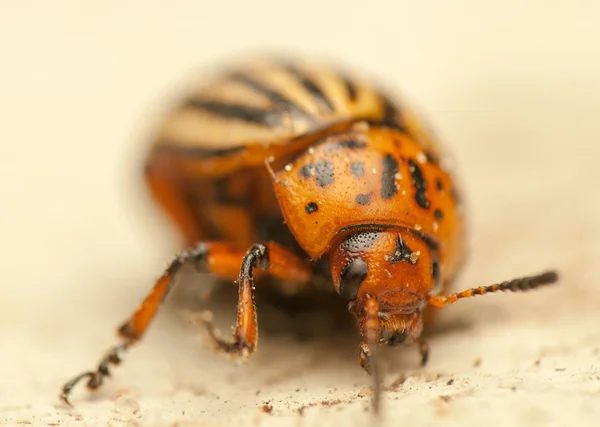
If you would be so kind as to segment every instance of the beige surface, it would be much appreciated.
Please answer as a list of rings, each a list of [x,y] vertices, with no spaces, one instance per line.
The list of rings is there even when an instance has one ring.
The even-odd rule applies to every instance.
[[[530,1],[492,2],[470,1],[407,2],[321,1],[156,2],[144,1],[60,2],[0,1],[0,346],[0,425],[246,425],[283,426],[362,425],[368,422],[368,379],[359,369],[352,335],[328,345],[324,339],[303,343],[283,334],[264,338],[257,356],[242,368],[203,350],[193,329],[181,327],[180,319],[162,315],[146,341],[132,352],[94,401],[78,389],[71,412],[55,399],[61,383],[77,371],[90,367],[113,341],[114,327],[131,311],[176,247],[176,237],[137,187],[138,148],[152,127],[152,116],[161,110],[162,100],[194,68],[249,47],[294,48],[334,56],[368,70],[398,87],[424,111],[455,154],[467,190],[471,219],[471,259],[460,286],[480,285],[556,266],[564,276],[559,286],[524,295],[499,295],[471,300],[446,310],[445,321],[458,326],[432,337],[432,359],[426,370],[417,369],[413,349],[394,351],[384,410],[389,425],[532,426],[596,425],[600,416],[600,225],[600,146],[600,5],[593,1]],[[257,409],[268,402],[274,407],[270,416]]]

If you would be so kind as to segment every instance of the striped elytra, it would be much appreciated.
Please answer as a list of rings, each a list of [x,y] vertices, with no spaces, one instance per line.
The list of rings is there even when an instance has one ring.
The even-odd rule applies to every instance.
[[[431,239],[440,241],[455,254],[444,270],[452,273],[460,263],[462,224],[452,195],[460,194],[448,172],[440,167],[439,161],[445,154],[407,106],[399,103],[392,94],[382,91],[383,87],[336,64],[303,59],[295,61],[286,57],[263,56],[244,61],[234,61],[199,79],[200,83],[181,96],[182,100],[166,114],[158,130],[148,163],[149,170],[168,167],[176,187],[168,196],[158,188],[165,185],[155,183],[158,174],[149,174],[151,188],[183,231],[190,243],[203,237],[236,239],[247,245],[259,237],[263,211],[271,211],[269,221],[273,221],[273,212],[283,212],[294,240],[313,258],[321,257],[333,237],[346,227],[368,222],[424,229]],[[217,177],[219,182],[228,181],[230,187],[240,186],[239,194],[264,193],[241,203],[222,203],[222,188],[214,188]],[[172,194],[176,191],[180,193],[186,207],[174,207]],[[222,231],[231,228],[222,223],[232,221],[236,230]],[[307,208],[307,203],[315,203],[319,209]],[[295,220],[296,215],[306,216]]]

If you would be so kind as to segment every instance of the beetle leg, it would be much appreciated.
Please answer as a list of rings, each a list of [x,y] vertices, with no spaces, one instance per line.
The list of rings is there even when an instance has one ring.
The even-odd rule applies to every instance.
[[[121,353],[140,340],[157,312],[161,302],[165,299],[172,287],[174,279],[179,271],[185,264],[193,262],[197,270],[210,273],[222,278],[235,278],[239,271],[240,295],[238,307],[238,323],[234,344],[226,344],[218,340],[221,347],[232,353],[239,353],[246,349],[251,351],[255,348],[257,339],[255,307],[253,301],[253,288],[252,271],[254,267],[269,268],[270,273],[277,277],[296,282],[305,282],[311,277],[311,269],[308,264],[278,244],[270,243],[254,245],[246,254],[228,243],[216,242],[212,243],[202,242],[176,256],[155,284],[138,309],[118,330],[123,341],[109,351],[99,364],[96,370],[83,373],[64,384],[60,398],[69,405],[68,396],[75,385],[87,377],[87,388],[94,390],[101,386],[105,377],[110,376],[109,365],[118,365],[121,361]],[[213,336],[212,327],[207,324]],[[240,272],[240,261],[242,261],[242,267]]]
[[[227,254],[235,253],[230,245],[222,243],[200,243],[190,249],[183,251],[174,259],[156,282],[152,290],[145,298],[141,305],[131,318],[120,327],[118,332],[123,341],[109,351],[99,364],[97,370],[83,373],[64,384],[60,398],[69,405],[68,396],[75,385],[84,379],[88,378],[87,387],[92,390],[99,388],[102,384],[105,377],[110,376],[109,366],[121,364],[121,353],[140,340],[156,313],[160,304],[166,297],[170,290],[174,278],[183,265],[192,260],[198,269],[204,269],[210,254],[221,252]]]
[[[255,244],[249,249],[244,257],[239,274],[238,283],[239,291],[237,321],[232,341],[226,341],[217,337],[211,323],[205,322],[210,334],[217,344],[219,348],[229,354],[237,356],[248,356],[256,350],[258,335],[257,315],[254,299],[254,285],[253,272],[255,268],[264,269],[270,274],[283,280],[298,283],[306,283],[312,275],[312,270],[308,264],[286,248],[273,242]]]

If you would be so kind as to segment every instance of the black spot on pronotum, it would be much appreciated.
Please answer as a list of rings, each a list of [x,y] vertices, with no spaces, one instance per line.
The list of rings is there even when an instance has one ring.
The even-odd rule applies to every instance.
[[[314,175],[319,186],[323,187],[334,182],[334,172],[333,163],[326,161],[319,161],[314,163],[305,165],[301,167],[299,171],[300,175],[304,178],[309,178]]]
[[[401,261],[405,261],[414,264],[418,261],[418,257],[415,252],[414,256],[412,250],[408,247],[404,241],[401,236],[398,236],[396,243],[396,247],[394,251],[389,256],[389,261],[391,264],[395,264]]]
[[[346,89],[349,101],[353,102],[356,101],[357,97],[357,89],[355,83],[351,80],[347,78],[344,78],[343,81],[346,87]]]
[[[439,179],[437,179],[436,182],[436,186],[439,191],[442,191],[444,189],[442,181]]]
[[[371,195],[369,194],[359,194],[356,198],[356,202],[360,205],[365,205],[369,203],[371,199]]]
[[[409,166],[409,170],[412,178],[412,182],[414,186],[416,191],[415,196],[415,200],[419,206],[425,209],[429,208],[430,204],[429,200],[426,198],[425,194],[427,187],[427,182],[424,178],[423,174],[420,168],[417,163],[410,159],[408,161]]]
[[[309,214],[311,214],[317,211],[318,211],[318,205],[314,202],[309,202],[305,207],[305,211]]]
[[[314,162],[314,166],[316,174],[316,179],[319,186],[323,187],[334,182],[334,171],[332,163],[327,161],[320,161],[315,163]]]
[[[364,164],[362,162],[356,161],[351,164],[351,171],[353,175],[359,178],[363,176],[365,172]]]
[[[443,219],[444,216],[442,211],[439,209],[435,209],[434,214],[435,219],[439,221]]]
[[[395,177],[399,170],[398,162],[396,160],[392,155],[386,154],[383,159],[382,184],[381,193],[381,197],[385,199],[389,199],[395,195],[398,191],[396,186]]]
[[[308,164],[310,165],[305,165],[300,168],[299,173],[303,178],[310,178],[312,175],[311,171],[311,167],[312,165]]]
[[[368,267],[366,262],[361,258],[352,258],[342,271],[340,277],[340,283],[339,287],[341,296],[347,300],[355,300],[360,286],[367,276],[368,272]]]

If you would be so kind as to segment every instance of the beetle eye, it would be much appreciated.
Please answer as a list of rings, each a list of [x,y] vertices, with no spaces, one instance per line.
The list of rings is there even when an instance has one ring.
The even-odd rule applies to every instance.
[[[353,258],[344,268],[340,276],[340,283],[339,287],[341,296],[348,300],[355,300],[360,286],[368,274],[368,267],[366,262],[361,258]]]

